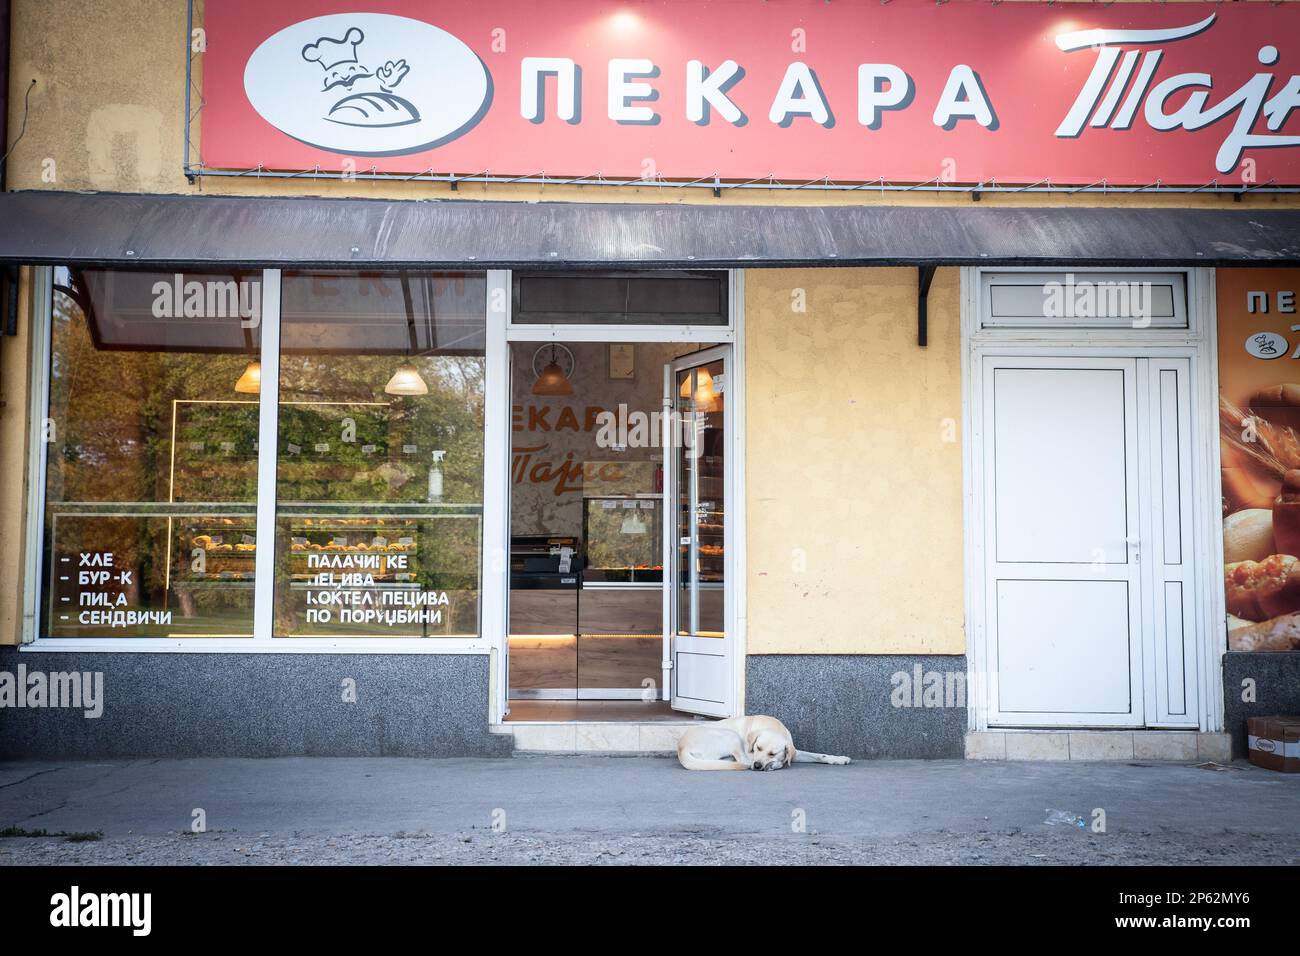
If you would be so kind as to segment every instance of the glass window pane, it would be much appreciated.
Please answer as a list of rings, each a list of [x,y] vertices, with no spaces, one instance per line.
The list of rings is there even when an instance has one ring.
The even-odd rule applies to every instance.
[[[678,465],[677,514],[678,555],[677,560],[677,635],[720,638],[724,637],[725,556],[724,441],[725,366],[721,360],[677,372],[677,408],[681,416],[683,440],[676,452]]]
[[[43,633],[53,637],[246,637],[252,634],[258,403],[261,273],[165,273],[56,268],[52,312],[43,575]]]
[[[287,272],[283,275],[278,446],[275,635],[281,637],[478,637],[483,480],[486,277],[480,273],[371,273]]]

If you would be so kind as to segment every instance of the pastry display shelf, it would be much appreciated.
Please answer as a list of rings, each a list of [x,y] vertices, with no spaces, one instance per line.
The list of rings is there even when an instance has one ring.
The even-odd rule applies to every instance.
[[[251,589],[254,585],[254,572],[239,572],[227,577],[224,573],[216,573],[208,572],[204,574],[196,573],[183,579],[175,577],[172,582],[172,588],[203,589],[222,588]]]
[[[250,517],[239,519],[206,519],[181,523],[176,539],[170,582],[173,588],[196,589],[224,588],[251,589],[255,578],[256,544],[252,539],[256,530],[254,520]],[[197,548],[203,551],[204,571],[194,570],[192,556]]]

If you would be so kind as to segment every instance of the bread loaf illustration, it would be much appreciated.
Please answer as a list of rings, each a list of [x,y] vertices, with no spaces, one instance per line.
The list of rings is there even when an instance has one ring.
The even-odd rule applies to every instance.
[[[1228,564],[1225,569],[1225,583],[1228,613],[1249,621],[1260,622],[1281,615],[1300,611],[1300,559],[1290,555],[1274,554],[1261,561],[1244,561]]]

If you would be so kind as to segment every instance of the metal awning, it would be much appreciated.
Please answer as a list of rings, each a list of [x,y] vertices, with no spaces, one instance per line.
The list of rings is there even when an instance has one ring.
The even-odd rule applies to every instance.
[[[769,206],[713,204],[650,204],[232,197],[27,191],[0,194],[0,261],[34,264],[72,263],[156,267],[215,265],[238,267],[417,267],[437,269],[528,268],[705,268],[858,265],[1192,266],[1196,265],[1300,265],[1300,209],[1257,209],[950,206]]]

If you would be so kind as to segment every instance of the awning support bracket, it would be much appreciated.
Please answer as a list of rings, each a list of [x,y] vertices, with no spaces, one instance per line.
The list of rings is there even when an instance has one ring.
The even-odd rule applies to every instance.
[[[936,270],[936,266],[925,265],[918,267],[917,335],[917,342],[919,347],[928,347],[928,297],[932,281]]]

